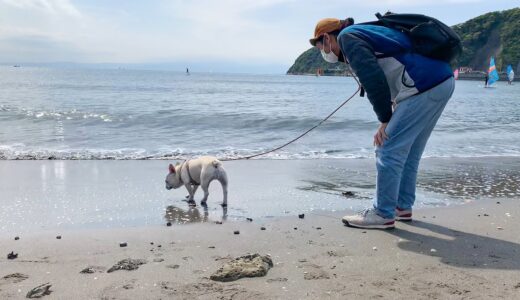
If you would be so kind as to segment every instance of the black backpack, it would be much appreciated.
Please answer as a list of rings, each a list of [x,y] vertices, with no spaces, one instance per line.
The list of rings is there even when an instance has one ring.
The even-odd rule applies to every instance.
[[[460,37],[450,27],[436,19],[431,17],[419,14],[395,14],[390,12],[383,15],[376,13],[378,21],[363,23],[364,24],[378,25],[387,27],[398,30],[408,35],[412,41],[413,51],[424,56],[439,60],[445,61],[449,63],[456,59],[462,51],[462,47]]]

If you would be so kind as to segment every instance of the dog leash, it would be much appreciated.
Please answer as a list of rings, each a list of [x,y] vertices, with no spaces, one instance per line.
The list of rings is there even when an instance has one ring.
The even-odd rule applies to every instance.
[[[239,157],[235,158],[221,159],[218,160],[224,161],[246,160],[271,153],[279,150],[284,148],[289,145],[297,141],[315,129],[321,125],[325,122],[354,97],[357,93],[361,91],[361,87],[359,85],[357,89],[348,99],[341,103],[338,107],[322,120],[318,123],[312,127],[295,138],[289,141],[282,145],[267,151],[252,155]]]

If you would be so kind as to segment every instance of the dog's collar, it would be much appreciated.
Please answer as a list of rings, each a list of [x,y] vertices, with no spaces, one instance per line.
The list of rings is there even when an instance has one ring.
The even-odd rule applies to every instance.
[[[180,174],[182,174],[182,169],[185,164],[188,176],[190,181],[189,183],[193,185],[200,185],[200,183],[197,183],[191,176],[189,168],[189,160],[185,160],[181,165],[180,170]],[[182,176],[181,179],[182,181]]]

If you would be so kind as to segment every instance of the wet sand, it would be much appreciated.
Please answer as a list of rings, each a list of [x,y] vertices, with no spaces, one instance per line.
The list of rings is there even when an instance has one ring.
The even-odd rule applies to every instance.
[[[374,193],[375,171],[374,161],[370,159],[331,159],[327,160],[261,160],[224,162],[229,178],[229,206],[225,214],[218,204],[222,201],[222,192],[218,182],[213,182],[210,188],[209,207],[188,210],[184,198],[187,193],[184,188],[167,191],[163,185],[169,161],[0,161],[0,235],[7,233],[11,235],[50,229],[64,230],[68,229],[137,227],[164,224],[169,221],[182,223],[191,221],[218,220],[239,221],[248,218],[269,218],[316,211],[338,211],[348,209],[358,210],[370,205]],[[446,206],[464,203],[469,200],[503,197],[520,198],[520,160],[515,157],[489,158],[449,158],[423,159],[418,184],[416,207]],[[200,201],[202,194],[199,189],[195,199]],[[342,194],[347,191],[352,192],[348,198]]]
[[[304,220],[295,215],[267,220],[227,222],[220,224],[210,222],[185,225],[161,226],[121,229],[81,230],[62,231],[59,241],[54,231],[50,231],[21,235],[19,240],[14,240],[14,236],[0,238],[0,248],[3,254],[13,251],[19,254],[17,259],[9,260],[3,255],[0,259],[0,299],[22,299],[31,288],[47,282],[52,283],[51,292],[45,299],[285,299],[344,299],[351,298],[370,299],[375,298],[396,299],[404,297],[410,299],[489,299],[493,298],[514,299],[520,297],[520,237],[517,230],[520,225],[520,202],[516,199],[490,199],[447,208],[435,208],[416,211],[413,223],[398,223],[396,230],[382,231],[368,231],[344,227],[339,220],[342,213],[306,214]],[[249,253],[270,255],[274,264],[265,277],[247,278],[225,283],[209,280],[210,275],[232,258]],[[146,260],[138,269],[107,272],[117,262],[126,258]],[[83,274],[79,272],[90,266],[93,273]],[[120,247],[119,242],[127,242],[127,247]]]

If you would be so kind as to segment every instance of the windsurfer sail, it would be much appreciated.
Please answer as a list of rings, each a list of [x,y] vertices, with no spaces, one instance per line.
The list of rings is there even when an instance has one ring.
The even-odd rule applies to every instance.
[[[489,78],[486,85],[488,87],[492,85],[494,83],[499,80],[499,76],[495,65],[494,57],[491,57],[490,62],[489,68],[487,73]]]
[[[507,71],[506,71],[508,79],[508,83],[511,84],[514,80],[514,74],[515,76],[513,69],[511,65],[508,65],[507,67]]]

